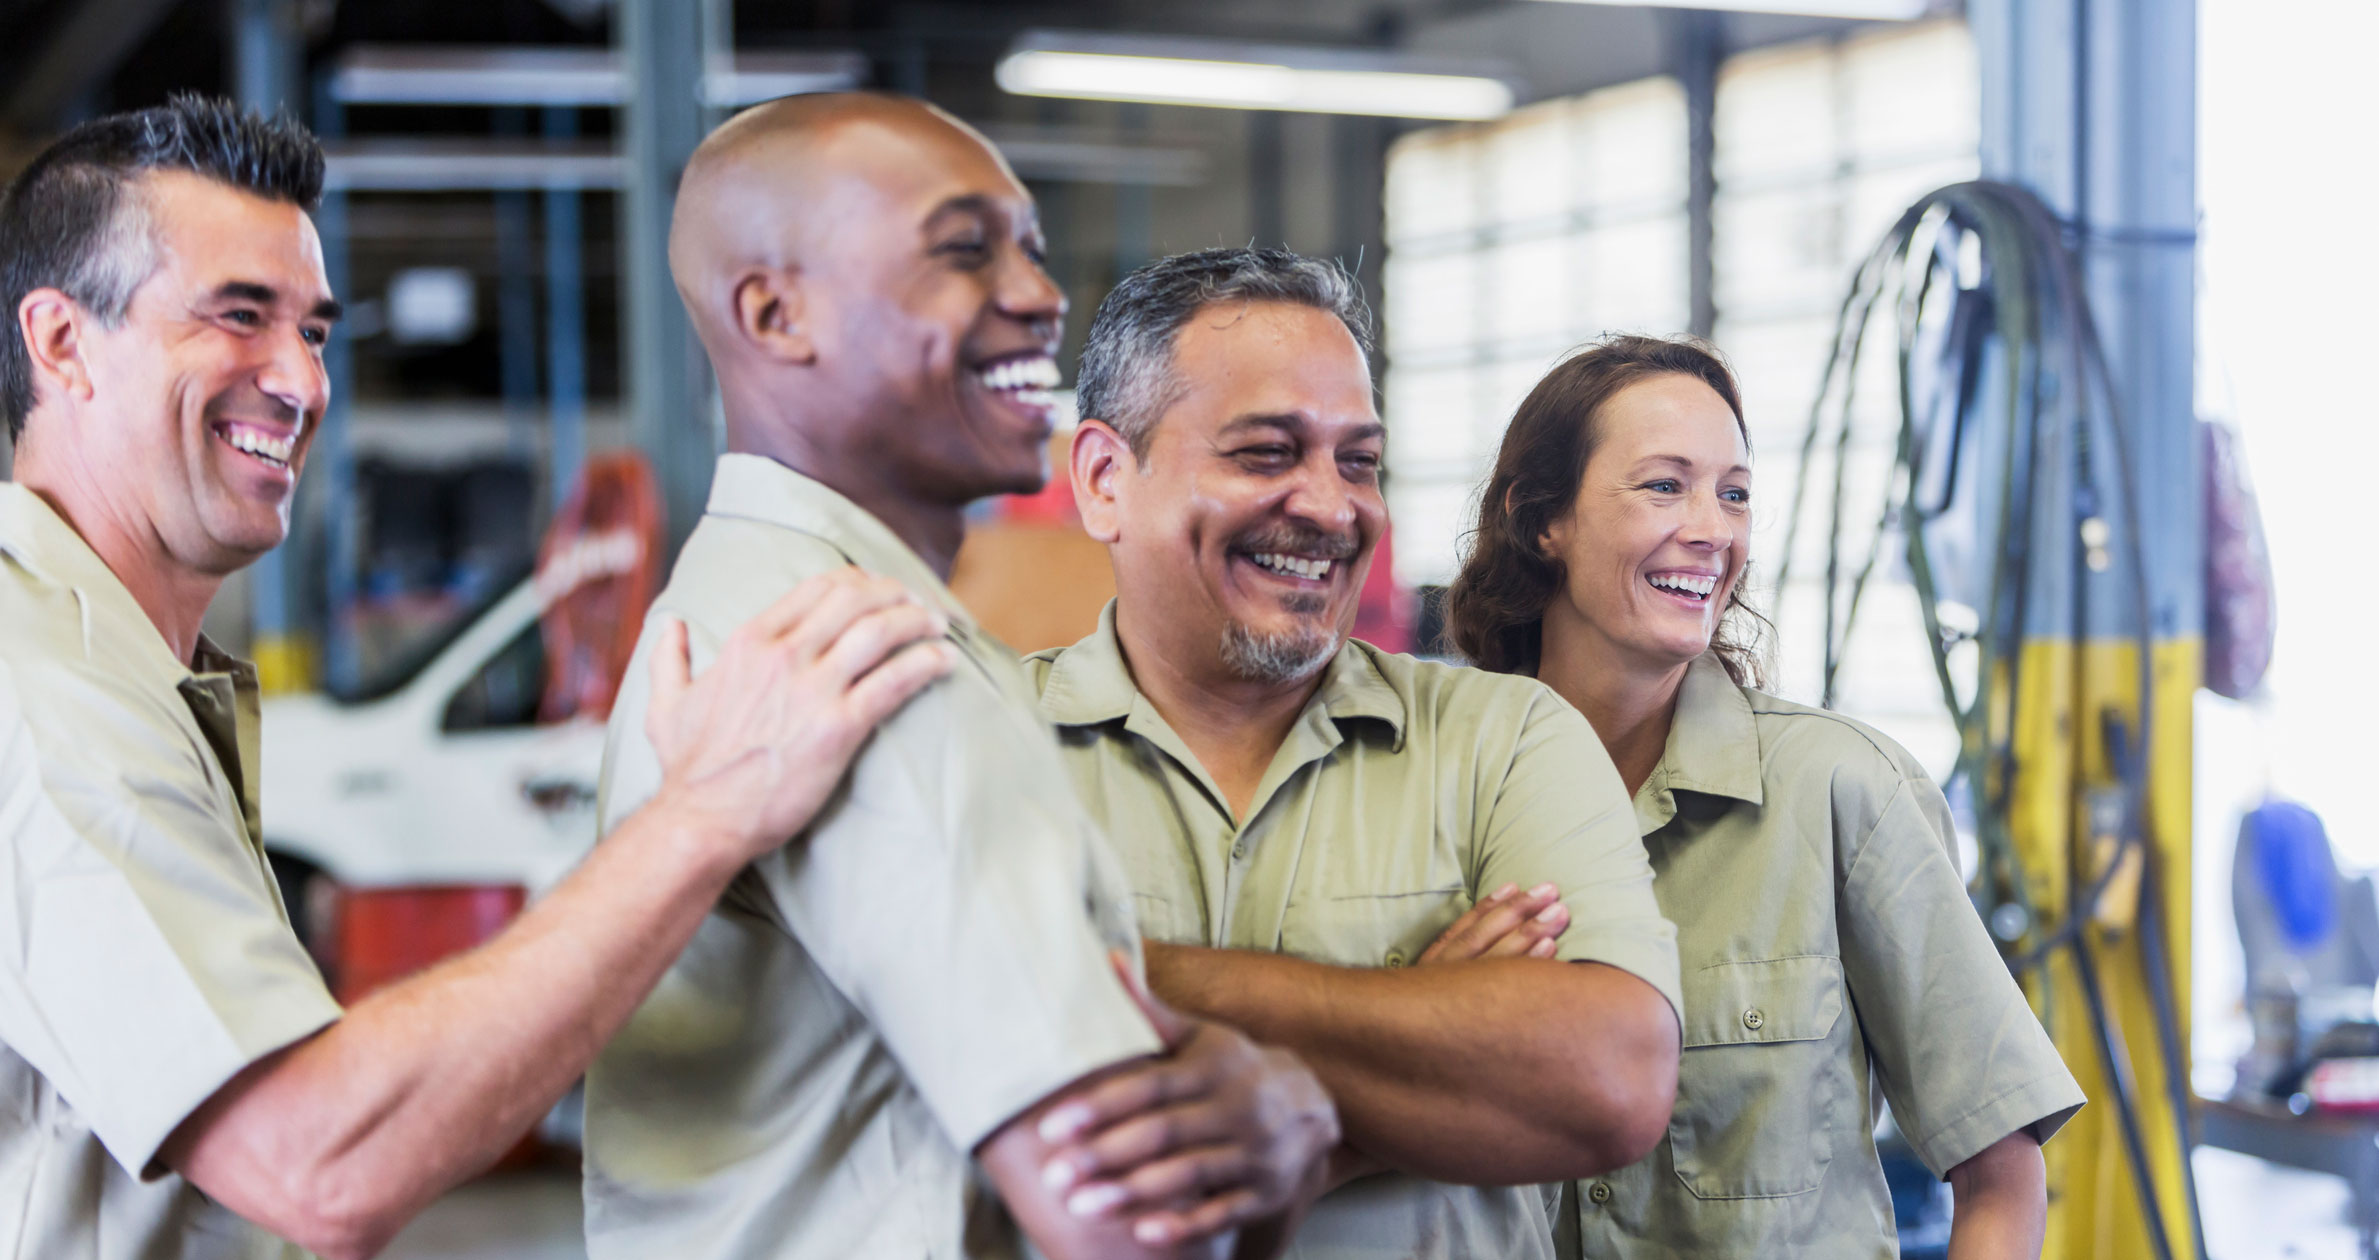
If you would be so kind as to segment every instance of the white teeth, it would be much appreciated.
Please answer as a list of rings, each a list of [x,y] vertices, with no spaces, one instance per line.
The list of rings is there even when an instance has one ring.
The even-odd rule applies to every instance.
[[[1002,361],[979,372],[978,376],[986,388],[997,391],[1013,391],[1023,395],[1042,394],[1059,386],[1062,375],[1055,360],[1045,355]]]
[[[1706,598],[1714,592],[1718,583],[1718,578],[1714,576],[1677,574],[1661,574],[1649,576],[1648,581],[1657,587],[1674,590]]]
[[[243,428],[233,427],[223,430],[224,439],[235,448],[273,463],[286,466],[293,452],[295,438],[274,438]]]
[[[1326,578],[1335,562],[1327,559],[1307,559],[1279,553],[1252,553],[1250,558],[1259,565],[1276,572],[1314,580],[1321,580]]]

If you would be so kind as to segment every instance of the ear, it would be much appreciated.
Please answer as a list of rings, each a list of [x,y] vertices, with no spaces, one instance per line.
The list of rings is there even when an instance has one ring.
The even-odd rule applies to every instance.
[[[1120,474],[1137,474],[1138,462],[1125,438],[1105,421],[1084,417],[1075,429],[1070,450],[1070,467],[1077,508],[1086,532],[1096,540],[1110,545],[1120,538],[1120,512],[1117,496],[1117,481]]]
[[[732,289],[732,316],[739,335],[769,359],[782,363],[809,364],[816,360],[816,346],[808,331],[806,294],[798,268],[751,267],[738,275]]]
[[[27,349],[36,396],[55,392],[88,401],[94,394],[93,378],[80,337],[87,314],[72,298],[56,288],[40,288],[27,293],[17,309],[18,333]]]

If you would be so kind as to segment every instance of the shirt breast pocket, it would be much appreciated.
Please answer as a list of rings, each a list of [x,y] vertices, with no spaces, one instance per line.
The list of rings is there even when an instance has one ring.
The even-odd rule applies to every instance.
[[[1708,1200],[1779,1198],[1805,1194],[1819,1187],[1832,1155],[1836,1110],[1844,1104],[1846,1070],[1831,1036],[1847,1005],[1841,963],[1836,957],[1814,955],[1716,964],[1684,976],[1685,1016],[1676,1103],[1669,1130],[1676,1176],[1696,1198]]]
[[[1398,893],[1311,898],[1287,906],[1282,926],[1282,951],[1314,962],[1350,967],[1404,966],[1417,961],[1421,952],[1461,914],[1468,904],[1467,888],[1457,880],[1446,885]]]

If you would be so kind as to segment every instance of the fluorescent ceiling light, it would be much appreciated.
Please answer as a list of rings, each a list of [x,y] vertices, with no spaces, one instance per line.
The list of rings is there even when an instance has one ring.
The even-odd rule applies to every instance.
[[[1909,20],[1923,16],[1936,7],[1930,0],[1557,0],[1568,3],[1681,8],[1877,20]]]
[[[995,70],[998,83],[1009,92],[1025,95],[1251,109],[1462,120],[1493,119],[1511,111],[1517,93],[1501,64],[1450,61],[1371,51],[1036,31],[1021,36]]]

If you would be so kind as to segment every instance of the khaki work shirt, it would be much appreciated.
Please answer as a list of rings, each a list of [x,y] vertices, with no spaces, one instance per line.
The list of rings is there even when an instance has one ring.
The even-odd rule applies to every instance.
[[[1592,728],[1554,693],[1531,680],[1423,662],[1351,640],[1342,647],[1263,777],[1247,819],[1235,819],[1207,771],[1134,685],[1116,636],[1112,602],[1094,633],[1075,645],[1026,658],[1084,799],[1123,855],[1144,932],[1167,943],[1268,951],[1351,968],[1407,965],[1483,893],[1507,884],[1556,883],[1573,915],[1557,957],[1611,964],[1645,980],[1677,1005],[1678,971],[1672,928],[1659,914],[1622,785]],[[1341,1257],[1525,1258],[1552,1254],[1544,1203],[1536,1187],[1476,1188],[1382,1173],[1327,1195],[1304,1221],[1289,1254],[1302,1260]]]
[[[1891,1203],[1874,1145],[1871,1083],[1879,1084],[1902,1133],[1937,1177],[2018,1129],[2047,1140],[2085,1100],[1988,937],[1951,856],[1952,823],[1940,790],[1898,744],[1853,720],[1736,686],[1712,656],[1690,665],[1663,758],[1634,798],[1662,909],[1677,925],[1684,980],[1684,1035],[1676,1103],[1668,1133],[1653,1153],[1630,1167],[1578,1185],[1569,1197],[1585,1257],[1771,1256],[1887,1260],[1898,1255]]]
[[[258,705],[253,670],[201,640],[195,671],[177,658],[123,585],[72,529],[28,489],[0,482],[0,897],[0,1256],[15,1260],[230,1260],[302,1254],[208,1200],[186,1181],[154,1164],[160,1145],[191,1112],[245,1066],[332,1023],[341,1013],[290,926],[264,855],[257,809]]]
[[[587,1085],[586,1190],[589,1251],[595,1258],[949,1259],[1016,1255],[1022,1242],[968,1154],[1003,1124],[1061,1087],[1118,1062],[1160,1051],[1158,1039],[1111,969],[1110,949],[1138,950],[1122,876],[1076,799],[1014,657],[974,625],[929,568],[878,519],[823,485],[758,456],[731,454],[719,460],[708,509],[654,608],[685,620],[701,669],[728,634],[805,578],[851,564],[897,580],[947,612],[961,664],[881,726],[807,833],[744,871],[657,989],[591,1069]],[[657,615],[650,618],[611,719],[599,815],[607,832],[653,795],[661,774],[644,731]]]

